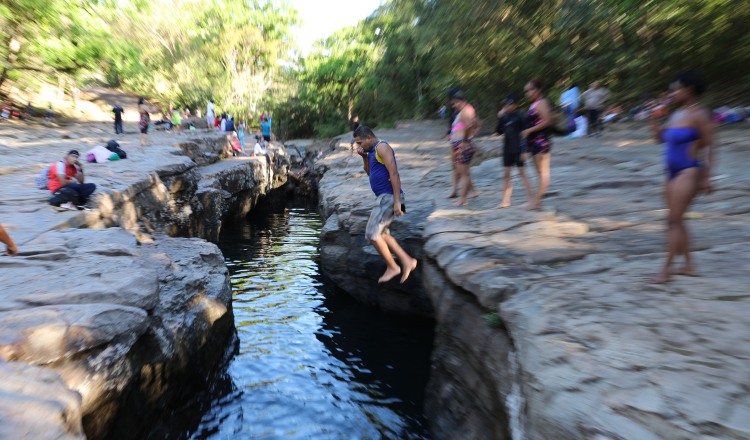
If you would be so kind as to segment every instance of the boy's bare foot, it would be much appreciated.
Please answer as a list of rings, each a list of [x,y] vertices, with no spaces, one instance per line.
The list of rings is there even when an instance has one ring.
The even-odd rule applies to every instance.
[[[540,209],[542,207],[538,204],[536,204],[528,202],[520,206],[521,209],[529,211],[536,210]]]
[[[402,275],[400,281],[400,283],[404,283],[408,278],[411,272],[416,268],[418,264],[418,260],[412,258],[411,261],[405,262],[404,265]]]
[[[468,204],[469,203],[465,200],[458,200],[452,203],[454,204],[452,205],[457,206],[467,206]]]
[[[379,278],[378,283],[384,283],[389,281],[398,275],[402,272],[401,268],[398,266],[394,266],[396,267],[389,267],[381,277]]]
[[[452,192],[454,193],[449,194],[446,198],[450,199],[457,198],[458,196],[456,192]]]
[[[480,194],[479,193],[475,191],[472,195],[468,196],[469,200],[470,199],[478,198]]]
[[[500,204],[496,207],[501,209],[510,207],[512,205],[508,202],[503,202]]]
[[[646,282],[652,284],[664,284],[670,281],[670,275],[669,271],[664,270],[658,274],[647,279]]]

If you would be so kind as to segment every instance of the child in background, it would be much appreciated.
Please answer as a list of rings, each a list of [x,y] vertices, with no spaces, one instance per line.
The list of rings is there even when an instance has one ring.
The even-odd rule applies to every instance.
[[[498,114],[499,119],[496,131],[499,134],[504,134],[503,159],[504,167],[504,181],[503,198],[501,203],[497,208],[506,208],[511,206],[512,185],[511,174],[511,170],[514,165],[517,169],[524,185],[528,203],[532,202],[532,193],[530,183],[524,167],[524,162],[527,154],[526,141],[522,138],[521,133],[526,127],[525,116],[520,112],[518,112],[517,98],[513,95],[509,95],[504,102],[504,105]]]
[[[237,127],[237,135],[241,145],[243,153],[245,152],[245,123],[244,121],[240,121]]]
[[[171,123],[174,128],[178,130],[180,129],[182,120],[179,110],[176,109],[172,111],[172,114]]]
[[[245,154],[239,141],[238,136],[236,132],[233,132],[232,135],[230,143],[232,148],[233,156],[243,155]]]
[[[265,143],[261,136],[257,135],[256,138],[256,143],[254,147],[253,156],[261,156],[266,154],[267,152],[264,146]]]

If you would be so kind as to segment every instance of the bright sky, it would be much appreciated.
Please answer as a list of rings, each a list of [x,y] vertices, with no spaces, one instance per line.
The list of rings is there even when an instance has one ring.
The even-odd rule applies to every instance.
[[[367,17],[381,4],[382,0],[290,0],[289,2],[298,12],[302,23],[300,28],[296,32],[297,42],[303,54],[308,54],[311,50],[314,42],[319,39],[327,37],[337,30],[350,25],[355,25],[358,21]]]

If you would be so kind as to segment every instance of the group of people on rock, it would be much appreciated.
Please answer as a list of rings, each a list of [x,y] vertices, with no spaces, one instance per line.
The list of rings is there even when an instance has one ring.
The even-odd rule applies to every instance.
[[[699,104],[698,99],[706,87],[702,77],[695,73],[684,73],[671,85],[669,95],[672,107],[663,113],[653,115],[652,128],[656,142],[665,144],[666,179],[664,190],[668,211],[667,223],[668,227],[667,256],[659,273],[647,281],[654,283],[665,283],[674,275],[693,276],[697,274],[690,256],[690,241],[684,221],[684,216],[691,202],[699,192],[711,193],[712,189],[711,174],[716,165],[714,127],[711,112]],[[530,210],[539,209],[550,181],[552,107],[544,92],[544,83],[537,78],[526,83],[523,91],[531,104],[526,115],[518,111],[518,98],[512,94],[505,99],[498,115],[497,133],[504,135],[503,157],[504,173],[504,191],[499,208],[509,208],[512,190],[510,175],[513,167],[518,169],[526,191],[527,202],[521,207]],[[379,279],[380,284],[401,275],[401,284],[417,266],[417,260],[410,256],[389,233],[389,226],[394,218],[404,215],[406,207],[394,150],[387,142],[379,139],[368,126],[358,125],[354,131],[353,142],[357,144],[357,153],[363,158],[363,167],[369,178],[371,188],[377,198],[366,227],[365,234],[386,263],[386,270]],[[477,149],[474,140],[479,130],[476,112],[461,89],[453,87],[448,95],[454,114],[449,132],[450,154],[453,171],[453,186],[448,198],[458,198],[454,205],[467,206],[469,199],[479,196],[471,179],[470,164]],[[598,124],[600,110],[608,97],[608,91],[601,90],[599,83],[595,83],[580,97],[594,127]],[[533,191],[523,165],[530,155],[539,176],[537,190]],[[575,112],[578,98],[577,94],[568,94],[563,101],[572,107],[566,111]],[[675,257],[683,257],[684,265],[675,271],[672,267]]]
[[[552,145],[548,128],[551,124],[551,105],[544,93],[544,85],[541,80],[535,79],[528,82],[524,88],[525,95],[532,103],[525,116],[518,111],[518,98],[512,93],[506,98],[498,115],[499,120],[496,131],[505,135],[505,144],[503,150],[504,177],[505,187],[500,208],[509,207],[512,190],[511,171],[513,167],[517,168],[524,184],[528,200],[522,207],[529,210],[541,208],[542,199],[550,183],[550,161]],[[467,102],[466,96],[462,90],[455,88],[450,90],[448,96],[455,114],[449,131],[451,161],[453,168],[452,190],[448,198],[459,198],[454,204],[458,206],[468,206],[468,199],[478,196],[471,177],[470,164],[476,150],[474,139],[479,130],[475,108]],[[532,191],[530,183],[523,166],[530,155],[538,173],[538,186],[536,192]]]
[[[256,141],[252,153],[246,153],[246,148],[245,139],[247,131],[247,125],[244,120],[236,124],[233,118],[230,114],[224,113],[216,115],[216,108],[213,100],[209,100],[206,109],[206,121],[210,129],[212,126],[215,131],[230,133],[230,141],[232,148],[234,154],[265,155],[267,144],[273,140],[272,123],[272,118],[270,114],[266,113],[260,113],[258,117],[259,128],[254,135]]]
[[[148,133],[152,123],[151,115],[158,111],[148,103],[142,96],[138,101],[137,108],[139,114],[138,127],[140,134],[140,146],[146,146],[148,142]],[[182,123],[182,117],[178,109],[174,109],[170,104],[169,113],[165,112],[160,120],[156,121],[154,125],[159,126],[164,126],[168,129],[177,128],[178,130]],[[112,107],[115,134],[120,135],[124,134],[123,123],[123,115],[126,111],[120,102],[116,102]]]
[[[245,134],[247,130],[247,124],[243,121],[236,123],[231,114],[227,113],[217,114],[213,98],[207,103],[205,117],[208,128],[221,132],[231,133],[233,138],[237,138],[243,153],[245,150]],[[151,116],[156,110],[142,97],[138,100],[139,124],[139,130],[141,134],[141,146],[147,145],[148,139],[148,132],[152,122]],[[271,142],[273,136],[271,115],[262,112],[259,116],[259,129],[256,134],[256,138],[261,147],[265,148],[265,143]],[[169,114],[165,113],[161,120],[157,121],[154,125],[166,125],[167,129],[179,129],[182,124],[182,115],[179,110],[173,108],[170,104]],[[123,134],[123,117],[124,109],[119,102],[113,106],[115,134]],[[191,117],[190,111],[186,108],[185,113],[186,119]],[[196,109],[197,118],[201,117],[201,109]],[[195,130],[194,124],[190,123],[189,130]]]

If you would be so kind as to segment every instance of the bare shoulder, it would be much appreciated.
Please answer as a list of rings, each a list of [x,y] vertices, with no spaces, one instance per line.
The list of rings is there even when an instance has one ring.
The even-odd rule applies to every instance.
[[[540,111],[549,111],[551,108],[549,100],[547,97],[543,97],[540,101],[538,106]]]
[[[710,122],[713,120],[712,116],[712,112],[707,108],[702,106],[698,106],[693,112],[693,117],[699,122],[703,123]]]
[[[381,157],[385,154],[386,155],[393,152],[392,148],[389,143],[385,141],[381,141],[376,147],[376,151]]]

